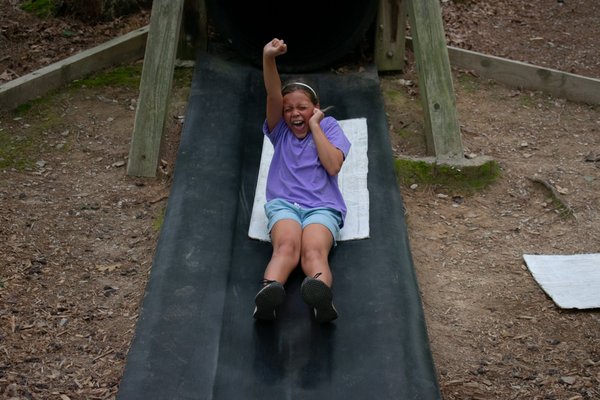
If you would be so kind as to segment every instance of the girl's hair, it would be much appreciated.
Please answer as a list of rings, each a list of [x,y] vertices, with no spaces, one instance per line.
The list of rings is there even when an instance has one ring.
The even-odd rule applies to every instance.
[[[306,94],[311,102],[315,105],[319,104],[319,100],[316,91],[312,87],[305,83],[300,81],[292,81],[294,82],[289,82],[285,84],[282,88],[282,96],[284,96],[295,91],[301,91]]]

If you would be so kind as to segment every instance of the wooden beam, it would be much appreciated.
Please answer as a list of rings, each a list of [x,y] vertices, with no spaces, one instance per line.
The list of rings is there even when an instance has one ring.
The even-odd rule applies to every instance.
[[[406,0],[380,0],[376,26],[375,51],[374,49],[375,61],[379,71],[399,71],[404,69],[405,63],[405,33],[407,22]]]
[[[123,63],[132,62],[143,58],[148,32],[148,27],[143,27],[88,50],[83,51],[77,54],[1,85],[0,86],[0,110],[6,110],[13,109],[26,102],[35,99],[63,86],[74,80],[82,78],[96,71]]]
[[[185,0],[182,19],[182,24],[177,55],[177,58],[181,60],[190,60],[195,61],[199,50],[206,51],[208,46],[208,20],[205,0]]]
[[[446,44],[439,0],[408,0],[410,22],[417,68],[419,85],[419,90],[424,112],[428,154],[441,159],[460,159],[464,157],[456,108],[452,76]]]
[[[474,71],[478,76],[494,80],[511,87],[530,90],[538,90],[559,97],[573,101],[591,104],[600,104],[600,80],[521,62],[483,54],[467,50],[452,47],[448,47],[449,56],[451,64],[455,67]]]
[[[158,160],[171,92],[184,0],[154,0],[153,5],[147,44],[141,79],[139,99],[135,117],[133,135],[130,150],[127,171],[128,175],[154,177],[157,170]]]

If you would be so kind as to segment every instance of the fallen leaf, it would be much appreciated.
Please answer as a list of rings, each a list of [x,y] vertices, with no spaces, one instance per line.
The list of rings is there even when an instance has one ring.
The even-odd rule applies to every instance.
[[[5,71],[1,74],[0,75],[0,81],[9,81],[13,79],[12,74],[11,74],[6,71]]]
[[[561,194],[568,194],[568,189],[566,188],[561,187],[557,185],[556,186],[557,191]]]
[[[108,264],[106,265],[100,265],[96,266],[96,269],[101,272],[112,272],[121,267],[121,265],[119,264]]]

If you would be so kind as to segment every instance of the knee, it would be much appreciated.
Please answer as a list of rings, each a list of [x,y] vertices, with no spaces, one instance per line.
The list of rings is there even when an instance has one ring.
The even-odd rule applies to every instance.
[[[321,263],[327,260],[327,252],[322,249],[323,248],[307,246],[302,248],[301,255],[301,261],[303,265],[311,265]]]
[[[299,245],[296,241],[292,240],[283,240],[274,247],[274,255],[276,256],[289,258],[298,259],[300,255]]]

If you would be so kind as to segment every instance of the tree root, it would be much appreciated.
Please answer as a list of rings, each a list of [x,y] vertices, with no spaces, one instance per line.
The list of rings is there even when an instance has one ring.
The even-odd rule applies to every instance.
[[[534,177],[527,177],[531,181],[540,184],[546,188],[551,194],[553,201],[557,207],[556,208],[559,212],[560,216],[565,218],[570,217],[576,218],[574,210],[554,187],[547,181],[543,179]]]

